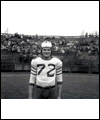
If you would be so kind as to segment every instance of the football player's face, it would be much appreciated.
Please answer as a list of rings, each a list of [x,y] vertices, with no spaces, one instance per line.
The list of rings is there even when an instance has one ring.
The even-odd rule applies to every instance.
[[[42,48],[42,55],[47,58],[50,57],[51,53],[51,48]]]

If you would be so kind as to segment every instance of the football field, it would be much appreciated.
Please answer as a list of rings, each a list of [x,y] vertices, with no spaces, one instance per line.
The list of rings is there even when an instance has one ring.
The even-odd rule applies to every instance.
[[[63,73],[63,84],[62,95],[62,99],[99,99],[99,74],[91,74],[75,73]],[[28,99],[28,86],[30,73],[28,72],[1,72],[1,99]]]

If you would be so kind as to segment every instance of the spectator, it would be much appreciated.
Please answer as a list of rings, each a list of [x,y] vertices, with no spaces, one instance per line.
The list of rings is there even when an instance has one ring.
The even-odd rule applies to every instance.
[[[10,45],[7,46],[7,51],[10,52],[12,52],[12,49]]]
[[[61,53],[64,54],[65,53],[65,49],[64,51],[63,47]]]
[[[77,53],[79,57],[81,55],[81,51],[79,50],[77,50]]]
[[[61,47],[59,47],[57,52],[58,54],[62,52],[62,51]]]
[[[23,55],[23,59],[24,63],[27,63],[28,61],[28,54],[24,53]]]
[[[41,50],[38,48],[36,51],[36,55],[40,55],[41,54]]]
[[[9,39],[8,43],[9,47],[11,45],[11,41]]]
[[[90,49],[88,52],[88,55],[92,55],[90,54],[92,53]]]
[[[24,46],[21,46],[22,55],[23,53],[24,55],[25,51]]]
[[[8,41],[6,39],[4,42],[5,47],[7,44],[8,46]]]
[[[30,53],[29,56],[29,61],[30,63],[33,58],[33,55],[31,51]]]
[[[13,45],[12,49],[12,53],[18,52],[17,51],[17,46],[15,45]]]
[[[59,48],[59,47],[54,45],[53,48],[53,54],[55,54],[56,55]]]
[[[19,62],[22,63],[23,59],[22,51],[19,55]]]
[[[19,55],[21,51],[20,46],[17,46],[17,52]]]
[[[59,40],[59,45],[61,48],[62,44],[62,40]]]
[[[1,45],[1,50],[7,51],[7,49],[5,45]]]
[[[27,47],[25,47],[25,54],[29,54],[29,48]]]

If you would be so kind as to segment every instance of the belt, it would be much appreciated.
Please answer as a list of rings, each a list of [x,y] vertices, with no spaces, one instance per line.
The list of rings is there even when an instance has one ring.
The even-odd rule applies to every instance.
[[[44,87],[38,86],[36,85],[37,88],[44,89],[48,89],[56,87],[54,86]]]

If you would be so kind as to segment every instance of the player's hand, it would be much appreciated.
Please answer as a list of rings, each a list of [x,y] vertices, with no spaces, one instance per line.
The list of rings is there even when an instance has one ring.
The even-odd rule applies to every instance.
[[[57,99],[61,99],[61,96],[58,96]]]

